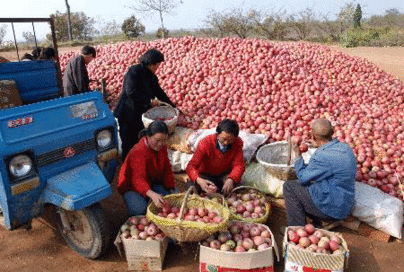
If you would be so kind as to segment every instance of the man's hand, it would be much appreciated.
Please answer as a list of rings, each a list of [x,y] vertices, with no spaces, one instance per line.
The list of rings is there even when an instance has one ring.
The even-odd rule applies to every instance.
[[[229,195],[232,190],[234,186],[234,181],[232,179],[228,178],[226,179],[225,179],[222,191],[224,195]]]
[[[157,207],[162,208],[166,203],[166,202],[163,198],[163,196],[157,193],[152,191],[153,190],[149,190],[146,194],[155,204]]]
[[[307,144],[308,144],[310,148],[318,148],[318,146],[315,140],[311,139],[310,138],[307,142]]]
[[[205,191],[208,195],[213,194],[217,192],[217,188],[215,184],[209,180],[198,177],[196,181],[199,184],[203,191]]]
[[[302,155],[301,150],[300,152],[300,147],[298,143],[292,143],[292,148],[296,156],[296,159],[301,157]]]

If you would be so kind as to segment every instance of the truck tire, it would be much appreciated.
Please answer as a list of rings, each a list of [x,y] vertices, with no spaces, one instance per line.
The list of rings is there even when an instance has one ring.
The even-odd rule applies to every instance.
[[[71,248],[84,257],[90,259],[95,259],[101,257],[106,251],[111,241],[111,235],[107,220],[106,219],[101,207],[99,204],[95,204],[79,211],[69,211],[59,208],[58,211],[58,219],[57,221],[58,227],[62,236],[66,242]],[[62,213],[64,214],[69,228],[65,228],[62,222]]]

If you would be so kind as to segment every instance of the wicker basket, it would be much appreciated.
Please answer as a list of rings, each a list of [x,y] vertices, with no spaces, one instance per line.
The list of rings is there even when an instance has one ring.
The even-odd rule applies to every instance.
[[[259,218],[246,218],[238,214],[236,214],[230,211],[230,220],[237,220],[250,223],[258,223],[265,224],[269,216],[271,209],[271,207],[269,203],[265,203],[265,215]],[[241,186],[234,188],[230,194],[229,195],[233,193],[237,193],[252,190],[260,195],[265,198],[265,194],[263,193],[259,190],[255,188],[247,186]]]
[[[201,197],[215,202],[217,202],[212,199],[213,198],[217,198],[220,202],[221,203],[217,203],[220,204],[226,207],[227,209],[227,202],[225,200],[224,196],[222,194],[218,193],[213,193],[215,194],[207,195],[201,195]]]
[[[164,102],[159,102],[164,106],[160,106],[156,107],[150,109],[142,115],[142,121],[143,123],[145,128],[146,128],[154,121],[161,119],[172,118],[170,119],[165,121],[168,127],[170,135],[171,134],[175,131],[175,129],[177,122],[179,113],[177,109],[174,108],[170,105]]]
[[[295,160],[293,151],[292,156],[291,164],[287,166],[288,147],[288,143],[283,141],[281,142],[277,142],[265,145],[260,148],[259,149],[256,156],[257,159],[260,164],[264,165],[268,172],[273,176],[279,179],[284,181],[289,180],[296,180],[297,178],[295,170],[293,165]]]
[[[230,214],[229,210],[222,205],[210,200],[202,198],[196,195],[189,195],[192,191],[196,194],[196,190],[194,186],[191,186],[185,194],[174,194],[165,196],[164,199],[169,202],[171,206],[181,207],[180,210],[180,216],[176,219],[169,219],[157,215],[160,209],[152,202],[148,207],[146,216],[153,222],[163,231],[165,235],[178,241],[179,242],[198,242],[210,236],[219,231],[226,230],[228,227]],[[223,219],[222,223],[214,224],[210,224],[199,222],[189,221],[183,220],[185,208],[190,208],[192,207],[204,207],[221,215]]]

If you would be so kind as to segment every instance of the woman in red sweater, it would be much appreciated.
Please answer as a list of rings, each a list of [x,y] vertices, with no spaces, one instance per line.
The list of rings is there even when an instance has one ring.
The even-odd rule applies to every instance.
[[[216,128],[216,134],[210,135],[200,141],[194,154],[186,169],[188,175],[192,182],[196,183],[200,186],[202,190],[209,194],[215,193],[218,189],[226,195],[231,192],[235,184],[239,183],[244,172],[245,168],[243,153],[243,142],[239,136],[239,126],[235,121],[228,119],[223,119]]]
[[[117,188],[119,193],[123,195],[124,201],[129,211],[130,216],[139,215],[145,215],[149,198],[159,207],[163,207],[165,203],[163,196],[169,194],[169,190],[175,187],[173,174],[167,151],[166,144],[168,137],[168,129],[164,121],[155,121],[149,125],[146,129],[142,130],[139,135],[140,140],[130,151],[124,162],[120,171]]]

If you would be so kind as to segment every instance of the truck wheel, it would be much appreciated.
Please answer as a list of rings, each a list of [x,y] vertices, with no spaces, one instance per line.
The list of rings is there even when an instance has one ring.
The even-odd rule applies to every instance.
[[[62,236],[70,247],[84,257],[91,259],[95,259],[103,255],[106,251],[109,245],[111,239],[111,235],[108,227],[108,223],[99,204],[95,204],[79,211],[69,211],[59,208],[58,211],[58,222],[57,220],[58,227]],[[63,220],[65,220],[65,224],[63,224]]]

